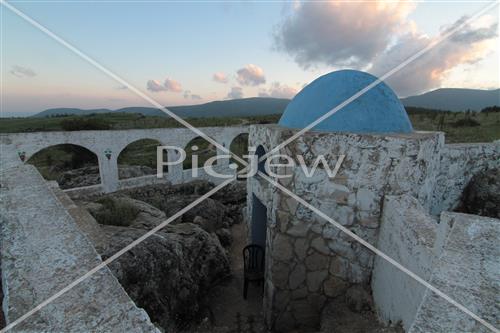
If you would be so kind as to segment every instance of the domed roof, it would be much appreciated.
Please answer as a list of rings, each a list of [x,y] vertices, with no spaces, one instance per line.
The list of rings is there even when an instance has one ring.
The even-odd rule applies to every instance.
[[[384,82],[380,83],[315,126],[312,130],[338,132],[373,133],[389,132],[406,133],[412,132],[412,125],[404,108],[396,94]],[[367,73],[353,70],[340,70],[325,75],[315,80],[299,92],[288,105],[278,124],[285,127],[300,129],[305,127],[343,102],[376,80],[377,78]]]

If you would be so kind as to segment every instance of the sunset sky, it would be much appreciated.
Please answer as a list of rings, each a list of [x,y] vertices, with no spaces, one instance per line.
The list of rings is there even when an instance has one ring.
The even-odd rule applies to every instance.
[[[332,2],[308,3],[268,2],[254,3],[232,2],[104,2],[63,2],[11,1],[10,3],[163,105],[197,104],[217,100],[256,96],[291,97],[305,85],[321,75],[338,69],[353,68],[380,75],[391,69],[467,18],[486,6],[489,2],[387,3],[366,2],[348,3]],[[2,113],[7,114],[35,113],[53,107],[106,108],[113,109],[128,106],[151,106],[136,95],[7,9],[2,6]],[[496,7],[387,81],[400,97],[416,94],[441,87],[460,87],[490,89],[499,87],[499,70],[498,7]]]

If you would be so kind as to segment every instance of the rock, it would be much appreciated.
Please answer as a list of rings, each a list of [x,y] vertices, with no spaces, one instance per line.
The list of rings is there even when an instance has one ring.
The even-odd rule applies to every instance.
[[[328,271],[314,271],[316,272],[311,272],[307,274],[307,282],[308,290],[311,292],[318,292],[323,282],[328,275]]]
[[[495,168],[481,172],[472,177],[472,178],[466,187],[462,195],[461,202],[457,211],[470,214],[492,217],[493,218],[500,218],[500,168]]]
[[[134,178],[148,175],[152,175],[156,174],[157,170],[147,166],[131,165],[120,165],[118,166],[119,178],[122,179]]]
[[[289,288],[293,290],[299,287],[305,280],[306,275],[306,271],[305,267],[301,264],[297,264],[295,268],[292,271],[289,277]]]
[[[324,281],[323,287],[325,295],[333,298],[338,296],[344,293],[349,284],[343,280],[334,276],[330,276],[327,280]]]
[[[196,320],[204,306],[202,302],[203,297],[210,287],[230,274],[229,261],[217,237],[206,232],[195,224],[187,223],[178,225],[168,226],[150,237],[120,257],[109,265],[110,269],[136,304],[146,310],[153,321],[162,326],[166,331],[175,330],[186,322]],[[104,260],[145,233],[144,229],[110,226],[102,226],[109,240],[109,245],[102,254]]]
[[[371,294],[367,291],[360,285],[354,285],[347,290],[345,296],[345,302],[351,311],[359,312],[362,311],[367,311],[372,309],[372,299]]]
[[[90,166],[77,169],[66,171],[62,171],[58,178],[56,179],[61,189],[75,188],[80,187],[95,185],[101,184],[100,176],[98,166]]]

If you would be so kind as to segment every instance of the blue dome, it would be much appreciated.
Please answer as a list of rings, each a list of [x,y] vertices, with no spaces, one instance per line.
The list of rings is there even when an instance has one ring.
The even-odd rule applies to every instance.
[[[312,130],[323,131],[365,133],[407,133],[412,132],[412,125],[405,110],[398,97],[384,82],[380,83],[315,126]],[[378,79],[368,73],[352,70],[342,70],[327,74],[315,80],[299,92],[289,104],[285,110],[279,122],[281,126],[298,129],[302,129],[343,102],[347,99]]]

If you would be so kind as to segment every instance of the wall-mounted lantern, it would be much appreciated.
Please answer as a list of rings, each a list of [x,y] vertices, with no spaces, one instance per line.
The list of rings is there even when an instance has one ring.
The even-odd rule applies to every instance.
[[[107,159],[110,160],[111,158],[112,152],[109,148],[105,150],[104,153]]]
[[[26,152],[22,151],[20,151],[19,150],[18,155],[22,162],[25,162],[26,158]]]

